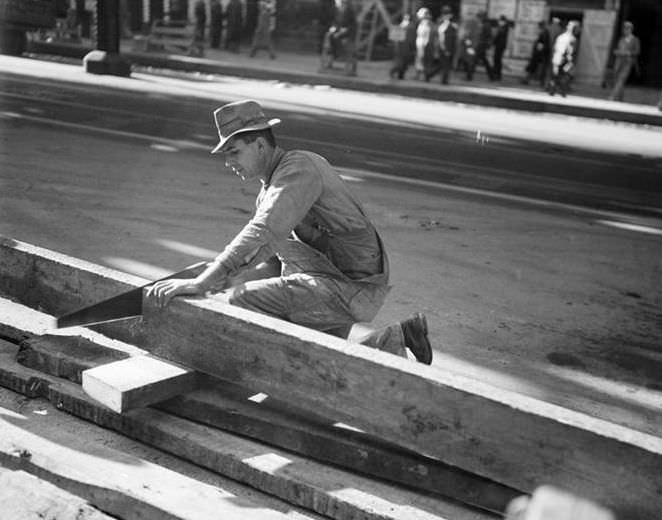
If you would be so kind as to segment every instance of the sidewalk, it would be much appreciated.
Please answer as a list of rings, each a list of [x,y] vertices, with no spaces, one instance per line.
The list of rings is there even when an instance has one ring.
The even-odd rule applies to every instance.
[[[507,76],[499,83],[490,83],[482,71],[477,71],[474,82],[464,81],[461,74],[451,77],[451,85],[440,85],[437,76],[428,83],[412,79],[394,80],[389,77],[390,61],[359,62],[357,77],[347,77],[338,72],[319,72],[319,55],[279,51],[276,60],[271,60],[263,50],[254,58],[248,57],[248,47],[244,46],[239,54],[226,51],[206,48],[204,58],[193,58],[185,55],[134,51],[132,40],[122,40],[121,53],[133,66],[180,72],[227,75],[292,83],[321,84],[339,88],[501,108],[534,112],[552,113],[649,125],[662,126],[662,112],[656,107],[660,93],[657,89],[628,86],[626,90],[626,102],[608,101],[609,90],[590,85],[576,84],[572,93],[568,97],[550,96],[536,85],[523,86],[519,82],[519,77]],[[38,55],[57,55],[80,59],[93,47],[87,41],[77,45],[66,43],[30,42],[29,52]],[[413,77],[413,70],[409,69],[407,77]]]

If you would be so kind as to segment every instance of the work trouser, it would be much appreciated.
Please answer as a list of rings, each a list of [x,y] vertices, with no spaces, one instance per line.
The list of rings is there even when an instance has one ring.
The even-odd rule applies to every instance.
[[[287,249],[283,257],[288,259],[283,263],[280,274],[270,277],[238,284],[226,289],[219,296],[229,303],[246,309],[276,317],[293,323],[341,337],[346,339],[354,323],[372,320],[383,303],[389,289],[385,284],[368,283],[351,280],[335,268],[324,255],[298,240],[288,240]],[[406,357],[403,331],[398,323],[369,333],[357,342],[364,345],[398,355]]]
[[[494,78],[494,72],[492,67],[486,54],[486,50],[477,50],[476,53],[473,70],[475,71],[476,66],[480,65],[484,66],[489,80],[492,81]]]
[[[505,49],[494,49],[493,64],[493,79],[500,80],[502,79],[503,57]]]
[[[565,96],[569,90],[570,83],[572,79],[571,68],[565,64],[559,65],[554,65],[553,63],[551,76],[548,85],[548,92],[553,95],[558,91],[560,92],[562,96]]]
[[[439,58],[438,66],[430,68],[426,76],[426,82],[438,73],[440,74],[440,82],[443,84],[448,84],[450,76],[452,65],[453,58],[452,55],[442,52]]]
[[[274,46],[272,37],[272,33],[270,30],[261,28],[258,27],[255,31],[253,38],[252,45],[250,52],[250,56],[253,57],[258,50],[266,50],[269,54],[270,58],[274,59],[276,55],[275,54]]]

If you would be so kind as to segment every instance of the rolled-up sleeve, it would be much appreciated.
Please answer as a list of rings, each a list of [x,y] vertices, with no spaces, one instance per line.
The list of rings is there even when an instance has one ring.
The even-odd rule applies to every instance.
[[[284,156],[274,173],[270,184],[264,187],[258,199],[256,213],[216,259],[229,275],[260,258],[271,256],[278,249],[277,245],[288,237],[293,229],[299,224],[322,193],[322,181],[320,175],[312,161],[305,156],[290,152]]]

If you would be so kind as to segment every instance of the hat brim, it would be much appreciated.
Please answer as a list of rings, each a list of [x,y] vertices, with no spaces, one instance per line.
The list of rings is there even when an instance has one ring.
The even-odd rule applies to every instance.
[[[236,131],[221,139],[211,152],[213,154],[221,153],[223,148],[231,138],[241,133],[263,130],[270,128],[280,123],[282,121],[278,118],[274,118],[265,123],[250,126],[242,128]]]

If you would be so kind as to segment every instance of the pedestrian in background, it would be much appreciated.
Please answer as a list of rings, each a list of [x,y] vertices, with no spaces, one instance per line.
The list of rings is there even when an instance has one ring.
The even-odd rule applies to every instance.
[[[550,25],[548,29],[549,33],[549,43],[550,49],[552,49],[557,37],[564,33],[564,29],[562,25],[560,18],[556,17],[552,17]]]
[[[502,81],[502,72],[503,64],[502,60],[507,46],[510,23],[505,15],[500,15],[497,24],[497,28],[493,40],[494,46],[493,69],[493,76],[496,81]]]
[[[210,47],[217,50],[220,46],[222,38],[223,16],[223,9],[219,0],[212,0],[210,6]]]
[[[640,53],[640,40],[633,34],[634,28],[632,22],[626,21],[623,25],[623,32],[614,51],[614,86],[610,96],[611,100],[623,101],[624,97],[625,85],[633,68],[637,69],[638,65],[638,57]]]
[[[355,48],[355,43],[357,31],[357,24],[356,13],[352,4],[352,0],[340,0],[340,5],[337,11],[334,23],[330,28],[328,34],[328,43],[330,51],[331,60],[341,58],[345,61],[344,69],[346,75],[356,75],[357,58]],[[328,68],[332,67],[332,60]]]
[[[242,5],[240,0],[230,0],[226,8],[226,39],[225,46],[226,50],[237,53],[239,52],[243,27],[243,12]]]
[[[416,33],[416,48],[415,63],[416,79],[425,79],[432,64],[434,53],[433,41],[434,39],[434,28],[430,11],[428,8],[423,7],[417,10],[417,17],[418,23]]]
[[[552,71],[552,67],[551,58],[556,40],[560,35],[564,33],[564,27],[562,26],[560,18],[556,17],[552,17],[551,22],[548,29],[549,31],[549,38],[550,58],[547,71],[546,72],[546,78],[549,80],[551,77]]]
[[[552,70],[550,79],[548,85],[548,93],[553,96],[558,90],[564,98],[567,94],[575,63],[577,40],[575,33],[579,24],[575,21],[569,21],[566,28],[565,32],[558,36],[555,41],[552,52],[551,64]]]
[[[197,0],[194,6],[195,32],[195,36],[197,40],[201,41],[205,41],[205,32],[207,16],[206,15],[206,8],[204,0]]]
[[[532,80],[537,79],[540,83],[541,87],[545,87],[546,81],[547,71],[549,67],[551,53],[550,38],[550,33],[544,21],[538,22],[538,35],[536,40],[533,44],[532,49],[531,56],[525,70],[527,75],[521,81],[522,84],[527,84]]]
[[[197,0],[194,6],[194,33],[192,45],[189,51],[189,55],[200,57],[204,54],[205,31],[207,18],[206,13],[206,7],[203,0]]]
[[[460,46],[457,67],[465,69],[465,76],[467,81],[472,81],[475,68],[476,56],[476,45],[479,39],[481,28],[481,23],[475,15],[469,15],[462,23],[460,30]]]
[[[335,0],[318,0],[318,15],[317,19],[318,39],[318,53],[322,54],[325,37],[326,36],[336,17],[336,9]]]
[[[399,24],[398,39],[394,41],[394,61],[390,73],[390,78],[404,79],[406,72],[408,68],[414,60],[416,49],[416,26],[411,19],[411,15],[408,13],[403,16],[401,23]]]
[[[475,50],[476,52],[475,65],[481,65],[485,68],[489,81],[494,81],[494,73],[493,68],[488,59],[487,54],[492,46],[492,27],[486,12],[480,12],[477,16],[480,24],[480,28]]]
[[[244,100],[224,105],[213,112],[220,141],[212,152],[221,158],[222,163],[245,181],[258,183],[260,187],[254,214],[232,240],[198,277],[157,282],[148,290],[147,297],[163,308],[176,295],[203,295],[210,291],[229,304],[347,339],[353,323],[373,320],[389,292],[389,265],[385,247],[374,225],[355,196],[355,191],[348,187],[327,160],[317,154],[302,150],[285,150],[278,145],[272,129],[281,120],[267,118],[258,102]],[[365,345],[405,357],[410,350],[420,363],[431,364],[433,353],[429,342],[427,322],[424,315],[417,313],[410,318],[370,333],[360,342]]]
[[[257,22],[253,38],[252,46],[250,52],[250,57],[254,57],[257,51],[261,49],[265,50],[269,53],[270,59],[275,59],[276,55],[274,50],[273,33],[275,29],[276,11],[276,7],[275,0],[259,0]]]
[[[435,40],[439,60],[438,65],[429,71],[425,81],[427,81],[436,74],[440,73],[440,80],[441,84],[448,84],[450,75],[457,46],[458,34],[458,29],[456,24],[452,21],[453,15],[451,8],[447,5],[444,5],[441,10],[441,19],[437,29],[437,34]]]

